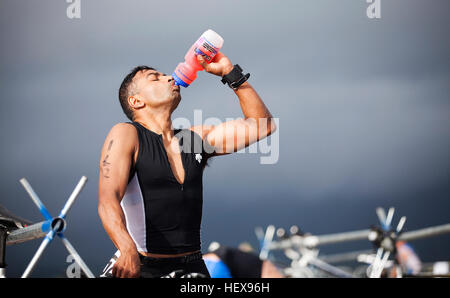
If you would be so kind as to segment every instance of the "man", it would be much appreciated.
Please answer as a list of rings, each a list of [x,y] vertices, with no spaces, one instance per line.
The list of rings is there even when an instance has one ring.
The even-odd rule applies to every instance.
[[[209,252],[203,256],[205,263],[212,278],[280,278],[284,277],[270,260],[261,260],[253,248],[247,243],[241,243],[236,250],[236,248],[221,245],[217,242],[213,242],[209,247]]]
[[[149,67],[142,66],[136,68],[126,76],[119,90],[120,103],[131,123],[120,123],[114,126],[107,136],[102,149],[100,163],[98,212],[106,231],[120,253],[112,269],[112,275],[116,277],[160,277],[177,270],[182,270],[187,273],[195,272],[209,276],[200,251],[200,228],[202,213],[202,176],[204,168],[209,158],[238,151],[271,134],[276,128],[272,116],[257,93],[236,66],[220,51],[208,65],[202,56],[196,56],[199,62],[207,72],[221,77],[233,86],[245,118],[226,122],[213,126],[200,125],[181,130],[172,128],[171,116],[181,100],[180,88],[174,84],[173,78]]]

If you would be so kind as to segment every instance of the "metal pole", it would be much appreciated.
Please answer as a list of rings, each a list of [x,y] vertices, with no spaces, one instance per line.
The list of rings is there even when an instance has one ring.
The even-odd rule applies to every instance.
[[[342,242],[354,241],[359,240],[366,240],[371,230],[367,229],[368,230],[363,230],[351,232],[347,232],[327,235],[317,236],[309,236],[305,237],[304,242],[306,246],[314,247],[317,246],[337,243]]]
[[[61,222],[57,222],[52,230],[48,233],[44,239],[33,257],[22,276],[22,278],[27,278],[32,272],[34,268],[48,244],[52,241],[55,234],[55,230],[56,232],[60,227]]]
[[[328,264],[316,258],[311,258],[313,259],[308,260],[310,264],[315,266],[322,270],[331,274],[338,277],[345,278],[352,278],[354,277],[350,274],[338,268]]]
[[[29,184],[24,177],[21,182],[33,200],[33,201],[39,208],[44,217],[49,220],[37,224],[22,230],[26,231],[18,231],[13,236],[10,243],[16,243],[37,238],[42,237],[43,232],[49,231],[42,242],[26,269],[21,278],[27,278],[32,272],[35,266],[39,260],[44,250],[53,239],[56,233],[61,238],[66,248],[75,259],[76,263],[78,264],[88,277],[95,277],[70,243],[61,232],[65,229],[65,217],[83,188],[87,181],[87,177],[83,176],[82,177],[59,214],[59,216],[52,219],[49,213]]]
[[[430,237],[442,234],[449,233],[450,233],[450,224],[445,224],[443,225],[426,228],[414,231],[407,232],[403,233],[399,236],[399,240],[404,241],[409,241],[424,238]]]
[[[62,218],[64,219],[67,213],[72,206],[75,200],[83,188],[87,181],[87,177],[86,176],[82,176],[79,182],[73,191],[71,195],[64,206],[60,213],[58,217]]]
[[[303,245],[307,247],[317,247],[317,246],[350,241],[363,240],[367,239],[369,234],[371,230],[367,229],[358,231],[333,234],[318,236],[307,236],[303,237],[299,236],[269,244],[270,249],[285,249],[294,246],[298,246]]]
[[[356,261],[359,255],[364,254],[368,254],[372,253],[373,250],[360,250],[362,251],[358,251],[343,253],[341,253],[329,255],[321,255],[320,258],[323,261],[330,264],[331,263],[339,263],[351,261]]]
[[[52,218],[50,214],[37,195],[31,186],[25,178],[21,178],[20,182],[23,186],[39,210],[46,220],[50,220]]]
[[[363,240],[367,239],[371,230],[367,229],[368,230],[363,230],[333,234],[318,236],[309,236],[283,240],[271,243],[268,247],[273,250],[278,249],[285,249],[294,246],[304,245],[308,247],[312,247],[350,241]],[[443,225],[426,228],[414,231],[406,232],[401,234],[398,239],[404,241],[409,241],[438,235],[446,233],[450,233],[450,224],[445,224]]]
[[[57,235],[60,237],[63,242],[63,243],[68,251],[73,257],[76,262],[84,272],[88,278],[95,278],[94,274],[92,273],[88,267],[84,262],[73,246],[71,244],[68,239],[64,237],[64,235],[60,233],[60,234]]]
[[[51,224],[51,220],[45,221],[31,225],[27,227],[14,230],[9,234],[6,241],[6,245],[11,245],[20,243],[35,239],[42,238],[49,232]]]
[[[269,225],[266,230],[265,237],[263,242],[263,246],[259,255],[260,260],[264,260],[268,258],[268,256],[270,249],[270,243],[272,242],[275,231],[275,227],[273,225]]]

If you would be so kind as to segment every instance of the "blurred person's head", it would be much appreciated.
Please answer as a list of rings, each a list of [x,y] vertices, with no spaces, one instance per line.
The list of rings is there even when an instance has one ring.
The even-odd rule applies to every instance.
[[[249,253],[256,253],[256,251],[249,242],[243,242],[239,244],[238,249],[241,251]]]

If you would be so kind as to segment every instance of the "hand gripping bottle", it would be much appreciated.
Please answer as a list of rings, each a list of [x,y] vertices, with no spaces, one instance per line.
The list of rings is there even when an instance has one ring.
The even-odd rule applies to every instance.
[[[197,72],[203,70],[203,68],[197,60],[197,55],[202,55],[205,59],[208,64],[212,61],[214,57],[219,51],[222,46],[224,41],[222,37],[212,30],[210,29],[203,33],[199,39],[194,43],[185,56],[185,62],[179,63],[172,75],[174,79],[176,85],[187,87],[195,80],[197,76]]]

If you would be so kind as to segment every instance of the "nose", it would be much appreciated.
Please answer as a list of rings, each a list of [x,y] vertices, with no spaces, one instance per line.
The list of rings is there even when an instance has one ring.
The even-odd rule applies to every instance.
[[[165,75],[163,76],[167,77],[169,83],[170,82],[174,79],[173,78],[172,75]]]

